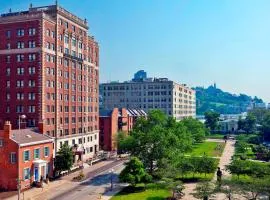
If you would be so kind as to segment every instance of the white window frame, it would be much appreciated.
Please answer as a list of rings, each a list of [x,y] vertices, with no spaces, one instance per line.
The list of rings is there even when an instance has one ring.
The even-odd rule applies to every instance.
[[[31,153],[29,149],[25,150],[23,152],[23,161],[25,162],[29,162],[31,159]],[[25,152],[28,151],[29,153],[29,160],[25,160]]]

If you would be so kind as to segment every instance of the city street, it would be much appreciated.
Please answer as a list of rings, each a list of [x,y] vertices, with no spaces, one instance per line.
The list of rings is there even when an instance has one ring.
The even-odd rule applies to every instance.
[[[51,199],[64,200],[81,199],[79,200],[88,199],[94,200],[97,199],[105,192],[110,190],[111,184],[111,173],[110,172],[113,168],[113,182],[115,183],[115,187],[119,187],[117,183],[118,181],[117,176],[124,167],[124,160],[111,160],[107,161],[103,161],[94,165],[84,169],[84,173],[87,178],[84,182],[72,182],[73,177],[77,176],[81,172],[75,172],[58,180],[51,182],[47,185],[44,186],[44,189],[38,188],[33,188],[24,192],[21,197],[21,199],[28,200],[47,200]],[[15,191],[11,193],[0,193],[0,199],[17,200],[17,195]]]

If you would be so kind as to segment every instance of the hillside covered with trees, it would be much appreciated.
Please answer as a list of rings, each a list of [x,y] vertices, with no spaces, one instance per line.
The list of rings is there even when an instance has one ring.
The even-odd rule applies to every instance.
[[[255,96],[254,98],[245,94],[242,94],[238,95],[227,92],[225,92],[220,89],[216,87],[216,85],[212,86],[212,85],[207,88],[201,87],[192,88],[196,90],[197,106],[197,113],[198,115],[202,115],[207,111],[212,110],[221,114],[239,114],[239,113],[247,111],[247,107],[251,105],[253,103],[263,103],[262,99],[259,98]]]

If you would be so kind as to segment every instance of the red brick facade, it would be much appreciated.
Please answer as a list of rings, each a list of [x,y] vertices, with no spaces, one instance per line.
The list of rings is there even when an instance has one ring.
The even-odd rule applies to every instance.
[[[99,122],[98,109],[99,61],[99,47],[97,42],[92,37],[87,34],[88,30],[87,22],[70,13],[57,5],[34,8],[29,8],[29,11],[25,11],[20,13],[11,13],[5,14],[0,17],[0,95],[0,128],[6,120],[11,121],[15,128],[18,128],[18,116],[23,114],[27,116],[25,121],[27,127],[37,127],[39,122],[44,122],[44,127],[43,132],[55,138],[56,142],[55,146],[58,150],[62,143],[66,142],[71,145],[70,137],[76,137],[75,143],[78,144],[79,137],[82,135],[98,134],[98,128]],[[98,142],[95,147],[97,149]]]
[[[131,131],[138,117],[146,117],[146,113],[140,113],[135,114],[124,108],[119,109],[117,108],[112,109],[114,110],[100,111],[99,127],[100,131],[100,141],[99,139],[101,149],[105,150],[106,151],[113,151],[117,150],[117,133],[121,131],[128,133]]]
[[[43,166],[39,169],[40,171],[37,178],[39,182],[42,175],[45,178],[48,173],[48,177],[52,176],[53,168],[53,141],[47,139],[33,143],[23,144],[19,144],[12,138],[13,132],[11,129],[11,125],[12,124],[8,123],[4,125],[4,130],[0,131],[0,155],[1,153],[0,162],[0,189],[5,190],[16,190],[17,186],[18,172],[20,173],[21,187],[22,190],[29,188],[34,181],[35,177],[38,173],[35,174],[35,167],[38,171],[39,164],[38,162],[43,162]],[[24,160],[24,152],[29,150],[29,160],[27,161]],[[34,158],[34,150],[39,148],[39,158]],[[25,177],[25,170],[29,169],[29,179]],[[13,161],[10,154],[14,154]],[[45,155],[45,147],[47,151]],[[19,165],[19,171],[17,170]],[[19,154],[19,159],[17,158]],[[22,137],[24,137],[22,133]]]

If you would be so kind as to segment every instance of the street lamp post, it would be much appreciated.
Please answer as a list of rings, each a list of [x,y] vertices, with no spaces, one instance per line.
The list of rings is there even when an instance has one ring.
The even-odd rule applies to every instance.
[[[17,182],[18,196],[18,200],[22,199],[20,198],[21,188],[20,172],[20,162],[19,158],[20,154],[20,144],[18,144],[18,153],[17,157],[18,167],[18,177]],[[20,131],[21,125],[20,127],[21,121],[21,120],[26,118],[26,116],[24,115],[19,115],[19,120],[18,127]],[[18,136],[19,138],[20,136],[20,132]]]
[[[114,169],[112,169],[108,172],[110,172],[111,186],[110,190],[112,191],[113,189],[113,175]]]

